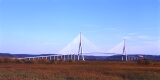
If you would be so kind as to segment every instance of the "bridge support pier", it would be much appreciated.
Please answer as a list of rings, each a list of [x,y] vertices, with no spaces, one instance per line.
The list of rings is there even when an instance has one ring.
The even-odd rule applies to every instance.
[[[68,61],[69,59],[69,54],[68,56]]]
[[[50,55],[50,59],[51,61],[51,57]]]
[[[71,60],[72,58],[72,53],[71,55]]]

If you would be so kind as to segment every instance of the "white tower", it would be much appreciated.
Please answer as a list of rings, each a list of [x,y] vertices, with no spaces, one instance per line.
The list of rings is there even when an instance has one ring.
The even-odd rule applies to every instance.
[[[82,50],[82,46],[81,35],[81,31],[80,33],[80,40],[78,53],[78,59],[79,61],[79,57],[81,54],[83,61],[85,61],[84,58],[84,56]]]
[[[125,44],[125,38],[124,40],[124,44],[122,56],[122,62],[123,60],[123,56],[124,54],[126,58],[125,58],[127,62],[127,56]]]

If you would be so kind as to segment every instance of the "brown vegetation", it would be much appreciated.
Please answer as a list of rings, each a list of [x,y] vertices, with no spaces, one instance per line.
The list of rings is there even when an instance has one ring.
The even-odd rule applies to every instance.
[[[152,60],[148,59],[140,59],[136,62],[140,65],[152,65],[153,64]]]
[[[106,61],[74,61],[54,60],[50,61],[46,60],[30,60],[32,61],[24,60],[20,60],[14,59],[10,60],[11,58],[4,59],[0,58],[0,62],[2,62],[0,65],[0,79],[7,80],[159,80],[160,78],[160,62],[152,62],[152,65],[140,65],[135,62],[124,62]],[[9,64],[8,61],[11,61]]]

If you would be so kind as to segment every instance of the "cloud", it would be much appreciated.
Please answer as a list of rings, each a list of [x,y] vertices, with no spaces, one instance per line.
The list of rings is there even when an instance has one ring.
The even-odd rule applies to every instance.
[[[156,45],[160,46],[160,40],[156,40],[152,41],[146,41],[142,42],[150,45]]]
[[[130,33],[126,36],[122,37],[123,39],[136,40],[152,40],[156,39],[156,36],[152,36],[144,35],[137,35],[137,33]]]
[[[149,40],[147,39],[152,39],[154,37],[152,36],[136,36],[137,38],[142,39]]]

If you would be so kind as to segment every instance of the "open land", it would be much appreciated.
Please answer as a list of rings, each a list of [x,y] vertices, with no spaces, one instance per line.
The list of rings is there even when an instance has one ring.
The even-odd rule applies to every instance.
[[[153,64],[151,65],[139,65],[135,62],[131,62],[111,61],[76,61],[72,62],[60,62],[47,64],[43,64],[35,63],[37,64],[29,63],[1,63],[0,66],[0,79],[7,80],[160,80],[160,62],[153,62]]]

